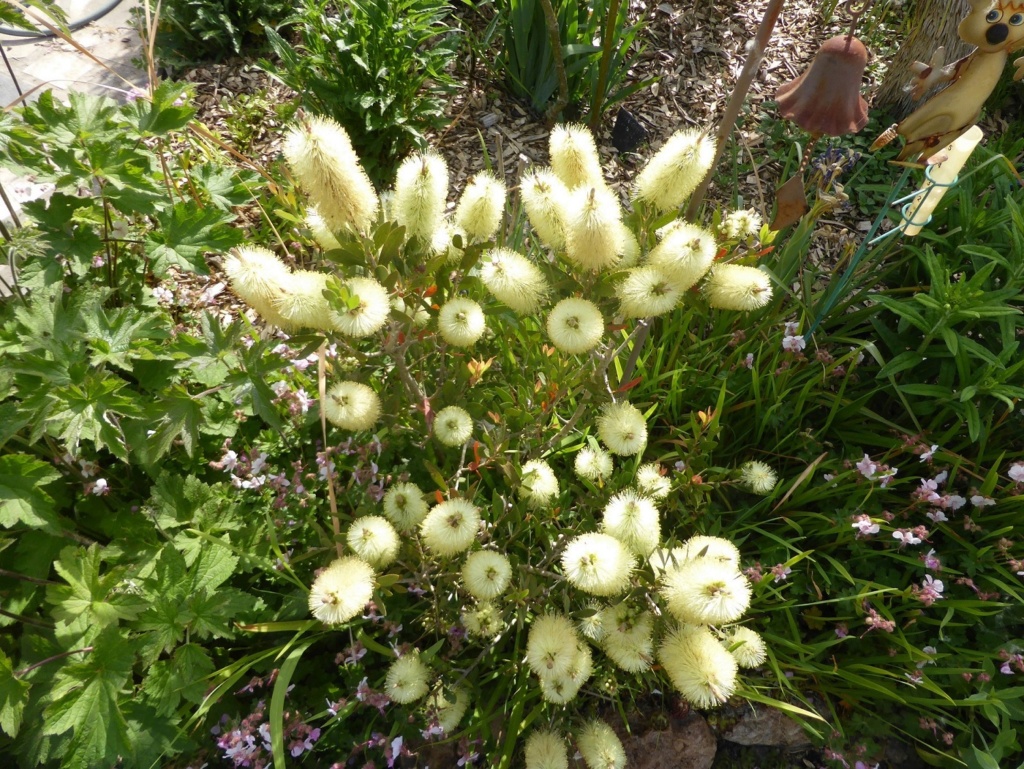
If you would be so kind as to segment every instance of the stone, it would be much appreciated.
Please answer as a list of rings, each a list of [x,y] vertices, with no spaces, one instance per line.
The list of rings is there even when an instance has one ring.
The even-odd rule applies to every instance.
[[[629,769],[710,769],[714,761],[717,748],[717,740],[707,722],[699,715],[693,714],[684,719],[670,719],[667,729],[650,731],[630,737],[623,739]]]
[[[782,711],[774,708],[752,705],[744,714],[736,724],[722,735],[722,739],[742,745],[751,745],[798,748],[810,745],[811,741],[799,724]]]

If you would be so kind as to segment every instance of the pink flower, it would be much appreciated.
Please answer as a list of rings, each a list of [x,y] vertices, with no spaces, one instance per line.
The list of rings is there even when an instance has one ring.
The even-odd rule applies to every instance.
[[[1008,473],[1009,478],[1016,483],[1024,483],[1024,462],[1016,462],[1009,468]]]
[[[915,545],[920,544],[922,540],[917,536],[915,536],[914,532],[908,529],[899,529],[893,532],[893,537],[901,542],[900,548],[906,545]]]
[[[970,501],[973,506],[980,508],[991,506],[996,504],[995,500],[979,494],[971,496]]]
[[[806,346],[806,341],[803,336],[787,336],[789,335],[783,337],[782,346],[784,350],[795,353],[801,352]]]
[[[930,461],[935,453],[939,449],[938,445],[931,445],[929,449],[921,454],[920,461],[925,462]]]
[[[912,587],[912,595],[919,600],[926,606],[930,606],[938,600],[943,598],[944,585],[942,581],[934,579],[931,575],[926,575],[920,588],[916,585]]]
[[[777,583],[787,579],[792,570],[784,564],[777,564],[771,568],[771,572],[774,576],[773,583]]]
[[[935,554],[935,549],[931,549],[926,555],[922,555],[921,559],[928,570],[937,571],[935,572],[941,571],[941,563],[939,559]]]
[[[865,453],[863,458],[860,462],[856,463],[856,468],[865,478],[869,479],[873,478],[878,469],[878,465],[870,459],[869,455]]]
[[[854,517],[854,523],[850,525],[858,530],[857,535],[857,539],[878,533],[880,528],[878,523],[874,523],[868,515],[862,514]]]
[[[943,511],[938,509],[934,509],[936,510],[929,511],[926,515],[929,519],[936,523],[945,522],[949,520]]]

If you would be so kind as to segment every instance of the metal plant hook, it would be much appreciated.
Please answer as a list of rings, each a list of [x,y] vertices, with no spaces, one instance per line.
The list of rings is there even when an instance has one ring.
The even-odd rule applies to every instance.
[[[876,0],[845,0],[844,5],[851,18],[850,30],[848,36],[854,38],[857,25],[861,16],[863,16],[873,5]]]

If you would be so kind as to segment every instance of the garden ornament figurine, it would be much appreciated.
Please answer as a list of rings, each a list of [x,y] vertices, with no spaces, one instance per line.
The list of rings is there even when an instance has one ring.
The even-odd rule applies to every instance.
[[[902,135],[906,142],[897,160],[915,159],[931,150],[945,146],[965,132],[977,121],[984,103],[992,93],[1003,71],[1010,54],[1024,48],[1024,0],[970,0],[972,10],[958,27],[958,34],[964,41],[977,47],[970,55],[943,67],[944,48],[938,48],[929,63],[916,62],[912,67],[915,77],[908,88],[916,99],[935,86],[944,83],[950,84],[929,99],[901,122],[892,126],[878,137],[870,149],[877,150]],[[1015,60],[1015,81],[1024,77],[1024,56]]]

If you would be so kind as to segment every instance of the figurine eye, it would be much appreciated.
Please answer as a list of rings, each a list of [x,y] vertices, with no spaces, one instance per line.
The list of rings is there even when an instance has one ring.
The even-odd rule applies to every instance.
[[[1009,18],[1009,24],[1014,26],[1018,26],[1024,23],[1024,14],[1016,13]]]
[[[1003,12],[995,9],[988,12],[986,16],[986,22],[993,23],[999,20]]]

